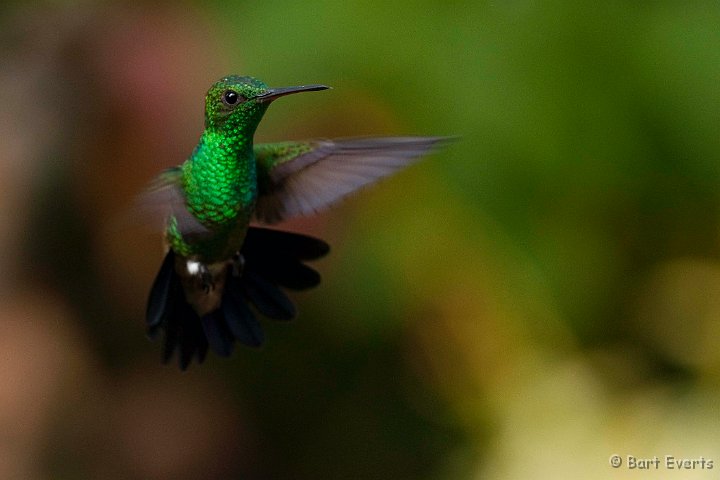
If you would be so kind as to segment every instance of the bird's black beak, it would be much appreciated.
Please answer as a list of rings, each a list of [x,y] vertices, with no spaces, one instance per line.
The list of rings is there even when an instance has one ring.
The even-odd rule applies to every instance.
[[[282,96],[297,93],[309,91],[317,91],[331,89],[328,86],[315,84],[315,85],[296,86],[290,87],[272,88],[254,98],[261,103],[268,103]]]

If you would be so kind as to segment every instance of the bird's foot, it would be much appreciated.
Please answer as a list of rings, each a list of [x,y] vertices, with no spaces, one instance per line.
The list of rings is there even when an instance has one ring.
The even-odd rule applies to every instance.
[[[200,281],[201,286],[205,294],[209,294],[210,290],[215,289],[215,285],[212,274],[209,269],[208,266],[200,262],[192,260],[188,260],[186,265],[188,273],[198,278]]]
[[[207,294],[215,288],[215,284],[213,280],[212,274],[206,266],[201,264],[199,275],[202,283],[202,287],[205,294]]]
[[[244,268],[245,262],[243,255],[237,252],[233,257],[231,261],[232,267],[232,276],[239,277],[242,273]]]

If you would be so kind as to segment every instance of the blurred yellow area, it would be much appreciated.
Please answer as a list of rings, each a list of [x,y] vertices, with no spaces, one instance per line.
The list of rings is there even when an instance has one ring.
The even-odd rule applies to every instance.
[[[716,478],[720,465],[720,210],[720,5],[713,2],[594,3],[589,1],[507,2],[400,1],[390,5],[358,2],[190,2],[131,7],[112,2],[9,2],[0,8],[0,306],[0,479],[377,479]],[[162,257],[161,235],[132,214],[133,199],[163,168],[183,162],[203,130],[203,94],[216,79],[231,73],[254,75],[275,86],[325,82],[334,90],[276,102],[257,131],[260,141],[363,135],[456,135],[460,138],[443,151],[316,217],[294,220],[280,227],[327,238],[332,253],[314,266],[324,275],[320,288],[294,296],[301,314],[293,324],[265,324],[268,343],[260,350],[240,349],[227,361],[213,357],[184,373],[160,362],[159,345],[145,339],[143,320],[147,294]]]

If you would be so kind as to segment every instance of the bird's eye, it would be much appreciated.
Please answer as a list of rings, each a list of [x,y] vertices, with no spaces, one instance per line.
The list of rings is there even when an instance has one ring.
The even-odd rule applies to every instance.
[[[243,96],[232,90],[228,90],[223,93],[222,99],[225,104],[229,106],[234,106],[246,100]]]

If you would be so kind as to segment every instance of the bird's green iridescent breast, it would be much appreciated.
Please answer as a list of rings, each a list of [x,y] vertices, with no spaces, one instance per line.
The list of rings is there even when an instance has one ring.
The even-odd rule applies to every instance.
[[[176,222],[170,222],[168,229],[168,239],[173,250],[185,256],[197,256],[210,260],[226,258],[239,249],[250,221],[257,196],[257,180],[254,154],[251,148],[237,148],[246,144],[241,140],[229,138],[225,135],[206,131],[192,155],[182,166],[182,187],[185,197],[187,209],[192,216],[209,231],[201,235],[183,235]]]
[[[236,218],[239,211],[250,209],[255,201],[257,193],[257,182],[254,155],[251,149],[239,153],[224,136],[207,134],[195,150],[192,156],[183,166],[183,186],[189,211],[204,225],[221,226]]]

